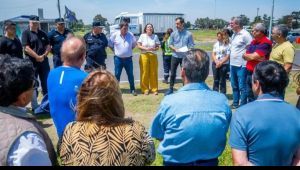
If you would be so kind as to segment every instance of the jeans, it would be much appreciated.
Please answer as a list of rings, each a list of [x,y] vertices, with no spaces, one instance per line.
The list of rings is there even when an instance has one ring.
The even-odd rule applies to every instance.
[[[253,91],[252,90],[252,75],[253,73],[251,71],[247,70],[247,80],[246,78],[247,85],[246,87],[247,91],[247,95],[248,101],[247,101],[248,103],[253,101],[256,100],[256,96],[255,98]]]
[[[179,163],[165,162],[164,160],[163,165],[166,166],[218,166],[218,159],[211,159],[209,160],[201,160],[195,161],[188,163]]]
[[[236,66],[232,66],[230,67],[230,71],[231,77],[230,75],[232,89],[233,93],[233,105],[235,106],[239,106],[239,100],[240,102],[240,106],[241,106],[247,103],[247,99],[246,82],[246,77],[247,71],[245,67],[239,66],[241,67]]]
[[[53,55],[53,62],[54,68],[61,66],[62,66],[63,62],[62,64],[61,57],[57,55]]]
[[[224,93],[222,94],[226,94],[226,79],[228,64],[223,64],[220,68],[216,68],[216,66],[215,62],[212,62],[212,68],[214,81],[213,86],[213,90],[219,92]]]
[[[115,72],[115,76],[118,81],[120,81],[120,79],[123,67],[124,67],[128,77],[128,79],[130,86],[130,91],[135,90],[134,78],[133,71],[133,67],[132,56],[130,57],[125,58],[121,58],[117,56],[114,56]]]
[[[171,71],[170,84],[170,88],[171,90],[174,86],[176,77],[176,73],[178,65],[180,64],[181,67],[182,62],[182,58],[173,57],[172,55],[171,64]]]
[[[164,75],[164,79],[167,80],[168,80],[169,76],[169,73],[171,69],[171,62],[172,56],[164,55],[163,56],[163,63]]]

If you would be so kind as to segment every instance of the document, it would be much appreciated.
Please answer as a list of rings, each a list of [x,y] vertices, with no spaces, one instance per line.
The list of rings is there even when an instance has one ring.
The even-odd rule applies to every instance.
[[[189,50],[187,46],[183,46],[185,47],[182,47],[176,50],[178,51],[175,52],[187,52]]]

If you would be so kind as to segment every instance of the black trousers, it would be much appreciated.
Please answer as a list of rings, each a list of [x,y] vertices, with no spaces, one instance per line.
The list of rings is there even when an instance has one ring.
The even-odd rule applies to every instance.
[[[56,68],[60,66],[62,66],[63,62],[62,64],[61,57],[57,55],[53,55],[53,62],[54,68]]]
[[[164,75],[164,79],[167,80],[168,80],[169,76],[169,73],[171,69],[171,62],[172,56],[167,55],[163,55],[163,63]]]
[[[180,63],[180,67],[182,63],[182,58],[177,58],[172,56],[171,63],[171,71],[170,84],[170,88],[173,88],[175,83],[176,75],[177,68]]]
[[[44,60],[42,61],[44,62],[37,62],[34,64],[35,70],[35,75],[36,79],[39,77],[41,84],[43,96],[44,95],[48,93],[47,86],[47,81],[48,75],[50,71],[50,67],[49,64],[48,59],[46,56]]]
[[[219,92],[224,93],[222,94],[226,94],[226,78],[228,70],[228,64],[223,64],[220,68],[216,68],[216,66],[215,62],[212,62],[212,68],[214,81],[213,86],[213,90]]]

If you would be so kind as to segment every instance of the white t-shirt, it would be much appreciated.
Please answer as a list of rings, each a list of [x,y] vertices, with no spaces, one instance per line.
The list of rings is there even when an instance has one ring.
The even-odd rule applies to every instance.
[[[216,58],[219,62],[220,61],[227,55],[230,55],[230,48],[229,44],[220,43],[218,40],[214,45],[213,48],[213,52],[217,53],[216,54]],[[229,60],[225,63],[223,64],[228,64],[229,62]]]
[[[247,31],[243,29],[241,31],[232,35],[231,45],[230,52],[231,50],[230,57],[230,65],[236,66],[241,67],[239,66],[246,67],[246,63],[247,61],[243,59],[243,55],[246,51],[246,47],[251,44],[252,38],[251,34]]]
[[[155,45],[160,45],[160,42],[157,35],[153,34],[150,36],[149,36],[145,33],[143,34],[141,34],[137,42],[142,44],[143,47],[151,48],[155,48],[157,46]],[[156,53],[156,51],[151,51],[141,50],[142,54],[143,53],[149,52]]]

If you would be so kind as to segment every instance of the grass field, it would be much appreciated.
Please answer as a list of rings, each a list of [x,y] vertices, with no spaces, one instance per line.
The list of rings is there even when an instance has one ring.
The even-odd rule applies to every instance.
[[[159,82],[159,95],[155,95],[151,94],[148,96],[141,94],[139,90],[139,83],[136,83],[136,85],[138,96],[132,96],[129,92],[129,85],[126,83],[120,85],[121,89],[123,93],[123,99],[125,107],[126,113],[126,117],[131,117],[135,120],[140,122],[147,128],[149,128],[152,120],[155,115],[160,103],[164,96],[164,92],[168,89],[168,85]],[[48,115],[38,116],[39,121],[43,124],[43,126],[49,134],[55,146],[57,142],[57,138],[55,130],[51,119]],[[298,97],[295,92],[296,90],[296,84],[292,82],[292,77],[291,75],[290,83],[286,91],[286,101],[294,105],[296,104]],[[223,153],[219,158],[219,165],[224,166],[232,166],[232,159],[229,145],[227,144],[225,149]],[[229,100],[230,105],[232,101],[232,93],[230,84],[227,80],[227,96]],[[155,166],[162,166],[162,158],[158,153],[156,159],[152,165]],[[179,79],[175,85],[175,89],[182,87],[182,84]],[[212,88],[212,77],[209,77],[206,82]],[[155,140],[156,148],[160,142],[156,141]]]

